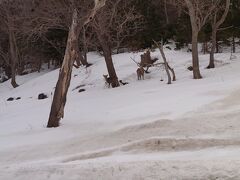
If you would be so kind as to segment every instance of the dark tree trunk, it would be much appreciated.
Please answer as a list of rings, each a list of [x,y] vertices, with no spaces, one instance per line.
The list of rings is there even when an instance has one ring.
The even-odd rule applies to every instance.
[[[104,55],[105,61],[107,68],[109,76],[110,77],[112,81],[111,84],[112,88],[118,87],[120,86],[116,72],[114,66],[112,58],[112,54],[111,50],[108,46],[108,45],[105,44],[102,46]]]
[[[90,65],[87,60],[87,56],[88,48],[86,37],[86,27],[83,27],[83,54],[84,64],[85,62],[86,66],[89,66]]]
[[[5,67],[5,73],[9,80],[12,76],[11,73],[12,73],[11,70],[11,66],[7,65]]]
[[[11,83],[14,88],[18,87],[18,84],[16,82],[16,71],[18,59],[16,41],[15,37],[14,32],[11,31],[13,30],[9,30],[9,42],[10,50],[11,66]]]
[[[118,79],[117,74],[115,70],[112,58],[112,51],[108,44],[108,43],[103,36],[99,33],[97,33],[97,36],[100,43],[102,47],[103,53],[103,54],[107,68],[108,72],[108,74],[112,82],[111,83],[112,88],[119,87],[120,85]]]
[[[214,64],[215,61],[214,56],[216,48],[216,42],[217,28],[216,30],[213,26],[212,35],[212,45],[210,53],[210,58],[209,65],[207,67],[208,69],[215,68],[215,62]]]
[[[174,69],[169,66],[169,65],[168,63],[168,67],[171,72],[173,77],[172,76],[172,81],[176,81],[176,75]]]
[[[169,69],[170,65],[169,67],[165,54],[163,50],[163,45],[162,44],[164,43],[160,44],[155,41],[154,42],[159,49],[164,62],[164,65],[168,79],[168,83],[166,84],[171,84],[172,82],[170,73]],[[174,80],[176,80],[176,79],[174,76]],[[174,75],[175,76],[175,72]]]
[[[192,57],[193,71],[193,75],[194,79],[201,79],[202,77],[200,73],[199,64],[198,48],[198,32],[193,30],[192,30]]]
[[[49,118],[47,127],[51,128],[52,127],[58,127],[59,125],[60,119],[64,117],[64,108],[66,103],[67,93],[70,83],[73,64],[77,57],[78,45],[78,41],[79,33],[78,29],[79,29],[77,21],[78,20],[78,16],[77,11],[74,11],[73,15],[72,24],[69,32],[68,37],[67,45],[64,58],[61,69],[60,68],[59,77],[56,86],[52,104]]]
[[[50,69],[50,65],[51,61],[50,59],[48,62],[48,69]]]
[[[79,51],[79,54],[78,52],[80,60],[82,64],[83,65],[88,67],[89,66],[89,62],[88,64],[87,60],[83,54]]]
[[[103,54],[107,68],[109,76],[111,80],[111,84],[112,88],[118,87],[120,86],[116,72],[114,66],[112,58],[112,52],[110,46],[109,48],[109,44],[107,40],[106,39],[108,38],[104,38],[104,34],[103,36],[100,32],[96,32],[97,36],[98,39],[101,45],[103,52]]]
[[[216,39],[216,53],[217,53],[221,52],[219,50],[219,46],[218,39]]]
[[[203,47],[202,48],[203,54],[206,54],[207,52],[207,42],[205,40],[203,43]]]
[[[164,0],[164,9],[166,21],[166,24],[169,24],[169,22],[168,12],[167,9],[168,11],[167,4],[166,0]]]
[[[40,73],[42,65],[42,60],[40,59],[37,65],[37,71]]]
[[[77,56],[78,56],[76,60],[77,65],[78,67],[82,65],[88,67],[91,65],[91,63],[90,65],[87,61],[87,50],[86,39],[85,35],[86,36],[85,32],[85,28],[83,27],[82,29],[83,33],[82,31],[83,35],[82,36],[84,49],[83,52],[84,50],[83,54],[80,50],[79,46],[78,44],[77,51]]]
[[[22,75],[24,70],[25,64],[23,61],[20,65],[19,63],[18,70],[18,74],[21,75]]]
[[[234,34],[232,38],[232,52],[235,53],[236,51],[235,38]]]

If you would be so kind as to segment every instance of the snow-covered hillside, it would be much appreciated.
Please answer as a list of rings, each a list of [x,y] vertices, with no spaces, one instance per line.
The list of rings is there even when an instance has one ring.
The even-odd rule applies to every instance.
[[[115,89],[109,89],[105,86],[102,74],[108,74],[103,58],[94,53],[89,53],[89,61],[95,65],[87,69],[83,68],[74,70],[65,111],[65,116],[59,128],[47,129],[46,126],[52,100],[52,96],[58,75],[58,70],[50,72],[46,70],[41,73],[34,73],[16,78],[21,87],[13,89],[8,81],[0,85],[0,180],[25,180],[30,179],[39,180],[48,179],[52,180],[67,179],[77,180],[82,179],[102,180],[115,179],[152,179],[225,179],[229,178],[236,179],[240,178],[240,153],[240,53],[235,54],[235,58],[230,61],[230,54],[223,53],[216,55],[217,63],[217,69],[205,69],[208,63],[209,55],[200,55],[201,71],[204,79],[198,80],[192,80],[192,73],[186,69],[191,65],[191,54],[183,51],[166,50],[166,55],[171,65],[176,70],[177,80],[171,85],[167,85],[165,72],[157,68],[150,69],[151,73],[146,75],[145,80],[137,81],[136,72],[137,67],[130,57],[138,60],[141,53],[126,53],[113,56],[118,78],[130,83]],[[44,100],[37,99],[39,93],[45,93],[50,97]],[[9,97],[21,97],[21,100],[6,101]],[[79,93],[75,88],[81,85],[85,92]],[[151,56],[159,56],[159,52],[155,51]],[[160,81],[163,77],[164,81]]]

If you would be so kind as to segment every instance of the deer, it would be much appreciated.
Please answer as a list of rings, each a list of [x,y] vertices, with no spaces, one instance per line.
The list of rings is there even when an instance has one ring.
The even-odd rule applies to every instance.
[[[139,80],[143,79],[144,81],[144,73],[145,71],[143,67],[142,66],[138,68],[136,72],[137,72],[137,74],[138,80]]]
[[[105,83],[108,87],[109,89],[112,82],[113,81],[111,77],[108,77],[108,75],[103,75],[104,79],[105,79]]]

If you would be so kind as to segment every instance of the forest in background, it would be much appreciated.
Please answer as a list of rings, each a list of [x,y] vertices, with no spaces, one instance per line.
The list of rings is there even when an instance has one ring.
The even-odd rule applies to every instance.
[[[69,11],[66,2],[59,3],[58,7],[47,0],[41,2],[28,0],[26,1],[17,0],[14,3],[10,0],[1,1],[0,13],[0,64],[1,72],[5,72],[5,77],[2,81],[9,79],[16,74],[23,75],[29,72],[40,71],[42,63],[47,63],[59,68],[63,60],[66,47],[69,28],[70,17],[63,11]],[[115,24],[108,24],[110,27],[108,31],[111,36],[109,44],[113,53],[119,53],[125,51],[136,51],[147,48],[151,48],[154,44],[152,40],[158,41],[163,39],[164,41],[173,40],[176,42],[176,51],[191,43],[191,25],[188,13],[185,12],[184,8],[174,1],[158,0],[142,0],[130,1],[122,0],[120,1],[111,1],[112,10],[115,3],[118,3],[118,12],[114,15],[117,20],[119,17],[124,18]],[[221,52],[221,45],[233,46],[233,52],[235,51],[234,47],[234,43],[239,43],[240,31],[240,2],[237,0],[232,0],[228,14],[217,35],[217,45],[216,52]],[[87,65],[87,60],[86,53],[90,51],[95,51],[102,52],[102,46],[97,38],[92,23],[85,25],[81,32],[79,42],[79,50],[81,51],[83,59],[80,64]],[[208,43],[211,42],[211,21],[209,20],[201,30],[198,40],[206,46],[203,49],[204,53],[210,52]],[[14,58],[11,54],[11,33],[13,37],[15,46],[13,49],[17,52]],[[16,72],[12,72],[11,66],[15,60],[15,66]],[[59,8],[59,12],[54,12],[54,8]],[[122,16],[122,12],[126,17]],[[105,22],[98,22],[103,24]],[[101,31],[101,29],[96,30]]]

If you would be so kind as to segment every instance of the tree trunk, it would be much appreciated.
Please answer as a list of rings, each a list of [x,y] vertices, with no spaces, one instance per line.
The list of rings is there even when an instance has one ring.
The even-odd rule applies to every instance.
[[[154,42],[159,49],[164,62],[164,66],[167,74],[168,79],[168,83],[166,84],[171,84],[172,83],[171,80],[171,76],[169,71],[169,67],[165,54],[163,50],[163,45],[162,44],[164,43],[160,44],[155,41]]]
[[[67,46],[65,52],[64,59],[62,63],[62,66],[59,73],[59,77],[56,86],[50,113],[47,127],[51,128],[52,127],[58,127],[59,125],[60,119],[64,117],[64,108],[66,103],[67,93],[70,85],[72,70],[74,62],[78,56],[77,51],[78,53],[79,48],[78,47],[78,42],[80,31],[84,26],[85,25],[91,21],[96,14],[97,11],[102,8],[105,4],[106,0],[96,0],[94,1],[95,5],[94,8],[88,13],[84,16],[80,18],[78,16],[78,10],[76,9],[73,10],[71,27],[70,28],[68,35]],[[80,22],[77,20],[81,19]],[[88,9],[85,10],[88,11]]]
[[[214,60],[215,62],[214,56],[216,48],[216,39],[217,29],[214,27],[212,27],[213,31],[212,29],[212,45],[210,53],[210,58],[209,65],[207,67],[208,69],[215,68],[215,65]]]
[[[235,36],[233,34],[232,41],[232,53],[235,53],[236,51],[235,38]]]
[[[120,86],[116,72],[114,66],[112,58],[112,54],[111,50],[108,46],[108,45],[105,44],[102,46],[104,55],[105,61],[107,68],[109,76],[110,77],[112,81],[111,84],[112,88],[118,87]]]
[[[61,69],[60,68],[59,77],[56,86],[52,104],[49,118],[47,127],[51,128],[52,127],[58,127],[59,125],[60,119],[64,117],[64,108],[66,103],[67,93],[70,83],[73,64],[77,57],[79,30],[77,21],[78,19],[78,15],[76,9],[73,14],[72,24],[70,29],[69,31],[67,45],[64,58]]]
[[[221,52],[219,50],[219,46],[218,39],[216,39],[216,53],[217,53]]]
[[[193,29],[192,32],[192,57],[193,71],[193,75],[194,79],[201,79],[202,77],[200,73],[199,64],[198,48],[198,33],[197,31]]]
[[[166,21],[166,24],[169,24],[168,11],[167,13],[168,8],[167,10],[167,4],[166,0],[164,0],[164,9]]]
[[[171,72],[173,77],[172,76],[172,81],[176,81],[176,77],[174,69],[169,66],[169,65],[168,63],[168,67]]]
[[[97,33],[96,31],[97,37],[101,45],[103,52],[103,54],[107,68],[109,76],[109,77],[111,80],[111,84],[112,88],[118,87],[120,86],[116,72],[114,66],[112,58],[112,53],[111,49],[108,44],[109,44],[104,37],[105,36],[101,34],[101,33],[97,31]]]
[[[16,70],[18,59],[17,51],[16,42],[15,36],[13,31],[11,30],[9,30],[9,42],[10,50],[11,66],[11,83],[14,88],[18,87],[18,84],[16,82]]]
[[[203,54],[206,54],[207,52],[207,42],[204,40],[202,47]]]
[[[86,27],[83,27],[83,56],[82,54],[84,61],[85,65],[87,66],[92,65],[88,63],[87,58],[88,47],[86,37]]]
[[[83,55],[79,50],[79,54],[78,52],[80,60],[82,64],[83,65],[87,67],[90,65],[87,61],[87,59],[85,57],[87,56]]]
[[[212,21],[212,45],[210,55],[210,60],[209,64],[207,68],[215,68],[214,59],[214,54],[216,50],[216,46],[218,51],[217,42],[216,43],[217,39],[217,33],[218,29],[220,26],[225,20],[227,16],[229,10],[230,4],[230,0],[226,0],[226,4],[224,12],[219,20],[217,20],[218,18],[218,13],[217,9],[215,10]]]

